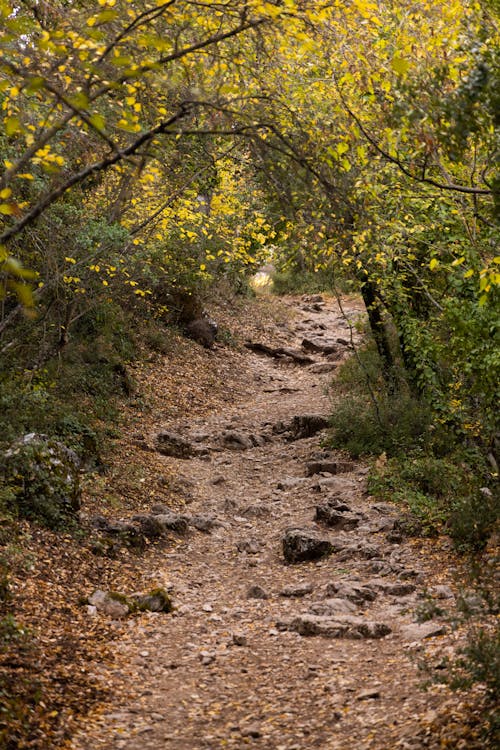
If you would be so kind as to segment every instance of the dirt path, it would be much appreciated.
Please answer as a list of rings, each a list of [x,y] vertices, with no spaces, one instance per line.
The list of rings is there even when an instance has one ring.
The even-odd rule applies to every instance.
[[[295,422],[296,434],[284,431],[295,416],[329,414],[329,373],[248,351],[243,360],[252,371],[252,391],[208,418],[174,426],[197,447],[208,447],[208,454],[188,459],[164,457],[165,466],[176,471],[192,496],[189,513],[210,515],[217,523],[210,533],[192,531],[164,555],[161,570],[151,570],[151,579],[171,584],[176,610],[173,615],[151,614],[128,619],[126,633],[113,644],[117,657],[114,667],[103,666],[101,677],[118,685],[112,706],[85,725],[72,743],[75,750],[100,747],[129,750],[163,749],[188,750],[255,747],[261,750],[333,750],[411,748],[417,728],[432,721],[432,710],[444,701],[442,691],[421,692],[417,660],[424,648],[444,650],[454,642],[438,619],[416,626],[414,616],[423,592],[439,597],[444,608],[452,601],[450,589],[431,587],[448,582],[437,579],[422,544],[403,538],[393,529],[398,511],[376,502],[365,493],[366,468],[320,448],[320,433],[304,438],[305,424]],[[286,344],[298,350],[303,337],[332,342],[342,353],[350,332],[334,301],[321,305],[300,305],[290,325],[294,335]],[[290,527],[333,543],[334,553],[317,560],[285,565],[282,541]],[[336,528],[314,520],[318,504],[328,508]],[[318,473],[306,465],[316,461],[338,464]],[[346,313],[355,319],[359,310],[348,304]],[[315,352],[316,363],[327,363],[326,357]],[[283,345],[283,330],[276,329],[277,340]]]

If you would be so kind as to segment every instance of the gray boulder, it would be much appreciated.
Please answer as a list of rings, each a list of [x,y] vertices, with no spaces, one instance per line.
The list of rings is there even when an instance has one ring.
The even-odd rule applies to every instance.
[[[329,540],[321,538],[314,532],[301,529],[290,529],[286,533],[283,539],[283,552],[284,558],[287,563],[296,563],[317,560],[329,555],[341,548],[336,548]]]

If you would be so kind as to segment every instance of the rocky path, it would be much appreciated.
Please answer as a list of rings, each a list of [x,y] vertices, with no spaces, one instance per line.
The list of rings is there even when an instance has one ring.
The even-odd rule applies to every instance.
[[[253,373],[253,392],[221,412],[152,437],[165,455],[164,460],[189,490],[192,500],[188,509],[202,531],[192,529],[165,553],[161,570],[151,571],[151,578],[171,586],[175,609],[174,614],[146,614],[128,619],[126,633],[115,642],[116,662],[111,673],[105,665],[101,676],[122,686],[114,695],[114,705],[81,729],[72,746],[76,750],[104,747],[110,750],[192,750],[253,747],[263,750],[331,750],[412,748],[416,729],[440,702],[440,691],[422,692],[417,660],[423,648],[447,649],[453,637],[438,620],[417,624],[415,614],[423,593],[446,607],[454,594],[436,575],[418,543],[400,536],[397,510],[365,495],[366,468],[321,447],[322,418],[329,416],[328,386],[332,361],[345,356],[351,333],[336,304],[311,301],[295,310],[287,347],[312,356],[313,364],[301,364],[289,357],[248,351],[245,360]],[[359,312],[354,304],[345,311],[353,322]]]

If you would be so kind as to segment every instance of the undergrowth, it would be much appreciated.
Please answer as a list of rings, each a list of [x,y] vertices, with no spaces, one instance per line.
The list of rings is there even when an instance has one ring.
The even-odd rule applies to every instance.
[[[494,477],[483,451],[471,441],[465,441],[448,426],[441,423],[427,401],[413,392],[401,372],[397,389],[390,393],[386,390],[379,358],[371,343],[341,366],[336,384],[336,396],[331,419],[332,426],[329,445],[346,450],[353,456],[373,458],[368,483],[369,492],[378,497],[398,503],[413,514],[416,532],[432,535],[445,531],[449,534],[460,551],[478,551],[484,548],[498,520],[498,495]]]

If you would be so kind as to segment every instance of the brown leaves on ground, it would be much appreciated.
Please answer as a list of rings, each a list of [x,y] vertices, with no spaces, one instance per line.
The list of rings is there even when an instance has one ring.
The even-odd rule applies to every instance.
[[[88,615],[84,602],[96,587],[130,592],[155,585],[149,572],[160,567],[159,560],[170,540],[149,547],[140,556],[124,547],[112,558],[93,555],[85,528],[64,535],[24,523],[20,524],[0,552],[10,565],[8,597],[0,610],[0,619],[3,629],[0,653],[0,748],[7,750],[60,748],[71,735],[74,721],[104,699],[109,686],[100,683],[95,665],[103,660],[113,663],[113,641],[126,626]],[[130,400],[121,405],[119,436],[103,457],[106,471],[87,475],[84,479],[83,513],[128,517],[150,507],[156,501],[180,508],[189,500],[187,487],[178,485],[175,476],[166,476],[164,463],[148,447],[151,431],[163,420],[170,425],[195,413],[198,418],[245,393],[251,376],[242,368],[242,342],[257,328],[264,339],[269,322],[277,319],[285,321],[289,313],[275,298],[257,301],[234,298],[218,302],[210,312],[218,321],[225,343],[218,344],[215,351],[207,351],[194,342],[169,333],[169,353],[162,355],[145,352],[145,360],[132,365],[136,389]]]

